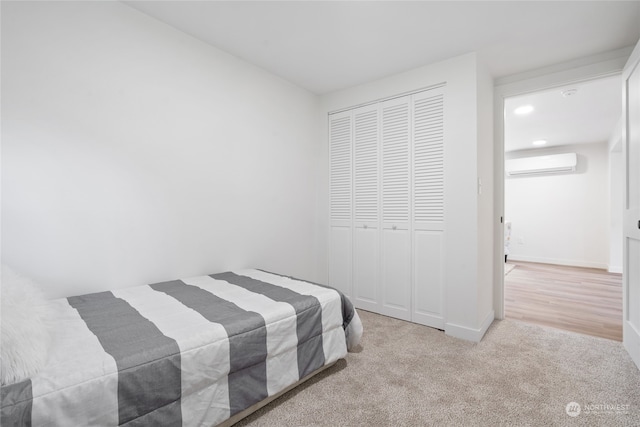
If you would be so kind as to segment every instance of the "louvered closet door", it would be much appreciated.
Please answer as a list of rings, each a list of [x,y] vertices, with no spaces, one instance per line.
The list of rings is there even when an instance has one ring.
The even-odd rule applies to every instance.
[[[407,320],[411,320],[411,270],[411,243],[409,227],[410,223],[410,141],[411,137],[410,124],[410,97],[403,97],[381,103],[381,148],[382,240],[382,313],[391,316]]]
[[[352,115],[351,111],[329,115],[330,199],[330,248],[329,271],[329,284],[341,291],[348,296],[352,295],[351,279],[352,255]]]
[[[379,106],[375,105],[358,108],[353,111],[354,135],[354,205],[355,210],[354,221],[354,270],[353,275],[354,297],[354,303],[357,307],[374,311],[379,311],[380,302],[379,287],[379,202],[379,134],[378,115]]]
[[[412,95],[413,133],[413,240],[413,306],[412,321],[441,329],[444,328],[444,157],[444,88],[439,88]]]

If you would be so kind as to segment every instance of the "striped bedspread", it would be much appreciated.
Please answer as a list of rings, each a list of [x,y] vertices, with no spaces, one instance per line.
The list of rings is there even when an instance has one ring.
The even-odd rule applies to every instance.
[[[213,426],[267,397],[275,394],[317,369],[347,355],[345,333],[358,319],[351,302],[334,289],[259,270],[243,270],[55,300],[56,318],[54,339],[47,366],[32,379],[2,387],[1,425],[107,426],[123,425],[158,426]]]

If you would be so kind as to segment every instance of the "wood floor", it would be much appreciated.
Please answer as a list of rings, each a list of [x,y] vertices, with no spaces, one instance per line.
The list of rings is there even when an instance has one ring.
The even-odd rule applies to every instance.
[[[609,273],[604,270],[512,261],[508,262],[516,265],[505,277],[505,317],[595,336],[622,341],[622,275]]]

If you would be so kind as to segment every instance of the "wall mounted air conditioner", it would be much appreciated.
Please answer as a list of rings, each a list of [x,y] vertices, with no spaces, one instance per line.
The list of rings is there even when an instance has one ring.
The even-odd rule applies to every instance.
[[[538,156],[506,160],[505,165],[505,171],[508,176],[537,175],[542,174],[569,172],[575,172],[577,164],[577,157],[576,153],[561,154]]]

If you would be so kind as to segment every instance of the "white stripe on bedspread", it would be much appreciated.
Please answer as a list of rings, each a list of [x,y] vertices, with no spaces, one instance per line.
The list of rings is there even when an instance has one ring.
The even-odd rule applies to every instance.
[[[118,403],[117,398],[118,376],[116,363],[112,356],[105,352],[96,336],[90,331],[77,311],[71,307],[66,299],[59,299],[51,302],[56,315],[56,325],[49,359],[41,374],[32,378],[32,387],[34,400],[32,412],[32,426],[50,425],[52,420],[59,426],[118,426]],[[59,348],[75,350],[58,351]]]
[[[242,309],[260,314],[265,319],[267,334],[267,358],[266,362],[267,378],[267,393],[272,395],[298,380],[297,342],[297,319],[295,310],[290,304],[274,301],[266,296],[249,291],[243,288],[224,281],[214,279],[209,276],[201,276],[182,280],[184,283],[201,288],[235,304]]]
[[[318,286],[308,282],[291,279],[290,278],[257,270],[249,269],[245,270],[234,271],[235,274],[248,277],[288,289],[303,295],[311,295],[317,298],[322,308],[323,348],[325,359],[325,364],[333,363],[347,354],[345,333],[342,327],[342,309],[341,298],[337,291],[326,287]]]
[[[115,296],[126,301],[143,316],[155,324],[162,334],[175,340],[181,350],[181,378],[182,390],[181,405],[183,425],[191,426],[207,424],[215,425],[230,417],[229,404],[228,375],[230,368],[228,336],[223,326],[209,321],[197,312],[187,307],[169,295],[154,290],[147,286],[111,291]]]

